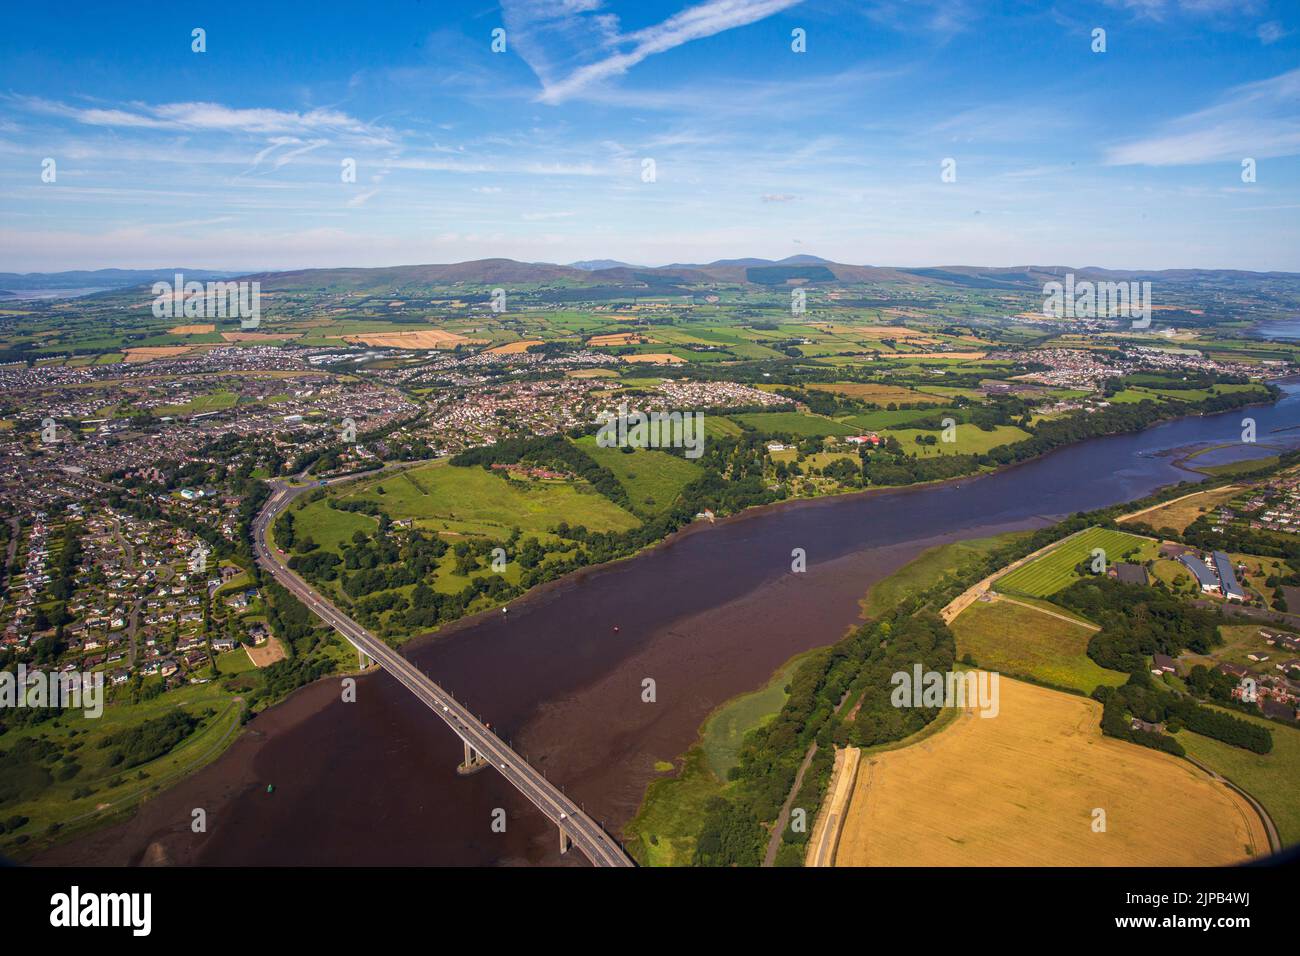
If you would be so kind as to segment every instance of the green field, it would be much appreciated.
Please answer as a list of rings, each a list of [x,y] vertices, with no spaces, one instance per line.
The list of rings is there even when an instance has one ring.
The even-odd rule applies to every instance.
[[[25,855],[67,834],[94,826],[99,820],[117,813],[211,759],[228,745],[240,728],[240,708],[217,682],[183,687],[155,699],[134,704],[110,700],[99,719],[88,719],[78,710],[66,710],[50,721],[11,729],[5,736],[6,749],[11,749],[22,739],[43,737],[58,743],[65,753],[73,752],[79,771],[67,779],[59,779],[58,770],[69,762],[42,768],[44,777],[28,772],[22,780],[11,777],[5,783],[10,796],[0,806],[0,820],[22,814],[31,821],[16,831],[0,834],[0,852]],[[164,715],[178,707],[203,720],[193,733],[161,757],[125,770],[110,764],[111,749],[100,748],[100,740]]]
[[[255,666],[244,648],[240,647],[234,650],[217,655],[216,662],[220,675],[227,676],[254,670]]]
[[[906,409],[894,411],[878,410],[852,415],[844,419],[845,422],[862,431],[876,431],[902,425],[920,419],[942,418],[948,415],[960,420],[958,409],[938,406],[932,406],[928,408],[914,409]]]
[[[801,437],[845,436],[858,434],[859,430],[851,425],[818,415],[796,412],[762,412],[733,416],[735,420],[764,434],[791,434]]]
[[[294,511],[296,534],[298,538],[310,538],[326,550],[339,551],[343,543],[350,540],[354,532],[360,531],[368,537],[376,532],[377,520],[367,515],[351,512],[339,511],[329,507],[325,499],[307,504],[303,507]]]
[[[234,392],[220,391],[202,395],[184,404],[161,406],[154,411],[157,416],[177,416],[192,415],[227,409],[234,406],[238,402],[238,397]]]
[[[1066,587],[1079,577],[1074,568],[1080,563],[1091,564],[1093,549],[1104,549],[1106,562],[1110,565],[1120,561],[1125,553],[1136,549],[1140,552],[1136,560],[1140,562],[1156,556],[1157,544],[1153,539],[1102,528],[1090,528],[1066,540],[1052,551],[996,580],[993,587],[1000,592],[1025,594],[1034,597],[1046,597]]]
[[[596,492],[585,482],[516,479],[478,467],[458,467],[441,462],[365,480],[347,487],[338,497],[344,501],[365,499],[377,502],[393,520],[413,519],[416,526],[430,530],[505,537],[514,526],[526,533],[542,532],[563,521],[595,531],[622,531],[638,526],[637,518]],[[328,509],[330,523],[342,516],[346,524],[374,529],[374,518]],[[354,519],[365,519],[359,525]]]
[[[986,603],[975,602],[952,622],[959,657],[969,654],[979,668],[1033,678],[1051,684],[1090,693],[1099,685],[1120,686],[1129,675],[1100,667],[1086,656],[1087,644],[1093,632],[1084,627],[1005,600]]]
[[[1013,532],[993,537],[965,540],[937,546],[929,549],[888,577],[872,586],[866,599],[861,602],[864,616],[873,619],[890,610],[911,593],[925,589],[937,583],[945,576],[972,566],[991,551],[1027,536],[1029,532]]]
[[[599,447],[595,435],[586,435],[576,441],[578,445],[599,464],[609,469],[626,491],[636,511],[645,514],[661,513],[669,508],[684,487],[704,474],[701,468],[684,457],[653,449],[633,449],[630,454],[617,447]]]
[[[1232,715],[1269,728],[1274,738],[1274,749],[1268,754],[1262,755],[1184,730],[1175,735],[1188,754],[1243,788],[1259,801],[1273,818],[1284,846],[1294,846],[1300,842],[1300,729],[1294,729],[1231,710]]]
[[[707,439],[720,438],[731,438],[743,434],[743,429],[733,421],[728,418],[716,415],[704,415],[704,422],[705,435]]]
[[[1017,427],[1008,425],[997,425],[990,431],[983,430],[972,424],[956,424],[955,429],[955,440],[951,442],[942,441],[940,432],[911,429],[890,429],[886,435],[897,439],[907,454],[915,453],[919,458],[947,454],[983,454],[998,446],[1013,444],[1030,437],[1028,433]],[[918,444],[915,440],[917,436],[932,436],[940,439],[933,445]]]

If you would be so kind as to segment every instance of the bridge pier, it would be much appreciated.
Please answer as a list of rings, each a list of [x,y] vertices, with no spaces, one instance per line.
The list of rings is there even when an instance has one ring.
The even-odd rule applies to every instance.
[[[464,760],[457,768],[457,773],[464,776],[472,774],[490,765],[488,760],[478,753],[474,749],[466,739],[464,745]]]
[[[367,669],[373,663],[361,648],[358,649],[359,668],[363,670]]]
[[[560,844],[560,851],[561,855],[566,854],[572,845],[572,840],[571,838],[562,827],[559,828]]]

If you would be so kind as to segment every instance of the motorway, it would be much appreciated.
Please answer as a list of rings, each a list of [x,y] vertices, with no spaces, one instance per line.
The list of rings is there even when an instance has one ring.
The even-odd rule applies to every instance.
[[[437,715],[480,756],[538,808],[594,866],[633,867],[633,861],[597,823],[454,698],[401,655],[342,612],[283,564],[283,554],[271,545],[268,532],[275,517],[299,495],[319,485],[290,486],[278,480],[271,483],[272,494],[252,526],[258,563],[310,610],[335,629],[366,656],[383,667]]]

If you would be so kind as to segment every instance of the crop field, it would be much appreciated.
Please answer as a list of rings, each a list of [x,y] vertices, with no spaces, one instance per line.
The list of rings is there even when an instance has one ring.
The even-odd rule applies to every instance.
[[[1099,685],[1119,686],[1127,680],[1127,674],[1102,668],[1086,656],[1087,644],[1094,631],[1082,625],[1053,616],[1049,613],[1003,599],[987,603],[976,602],[963,611],[952,623],[959,657],[969,654],[981,669],[1029,676],[1048,683],[1090,693]]]
[[[1135,549],[1139,551],[1138,561],[1155,557],[1158,543],[1152,539],[1102,528],[1091,528],[1067,540],[1054,550],[994,581],[994,589],[1006,593],[1021,593],[1036,597],[1046,597],[1066,587],[1079,577],[1074,568],[1082,562],[1091,563],[1094,549],[1102,548],[1108,565],[1120,561],[1123,555]]]
[[[761,412],[756,413],[733,416],[736,421],[756,429],[761,433],[768,434],[776,433],[791,434],[801,437],[845,436],[857,434],[857,429],[849,425],[823,416],[796,412]]]
[[[893,411],[883,410],[872,411],[854,415],[841,420],[863,431],[878,431],[899,426],[904,426],[908,423],[920,419],[941,418],[950,413],[957,421],[961,421],[960,412],[956,408],[932,406],[920,409],[906,409]]]
[[[577,444],[600,464],[609,469],[623,486],[637,511],[646,514],[660,513],[668,509],[685,486],[702,475],[702,470],[689,460],[677,455],[653,449],[636,449],[628,455],[618,448],[604,448],[599,446],[594,435],[587,435],[578,440]]]
[[[1191,764],[1166,754],[1101,735],[1099,702],[1004,678],[1000,681],[1000,714],[990,719],[964,713],[942,731],[912,746],[863,757],[836,859],[838,866],[1199,866],[1234,864],[1268,852],[1268,841],[1261,821],[1244,799]],[[1105,811],[1105,832],[1093,832],[1094,808]]]
[[[426,329],[417,331],[381,332],[341,336],[344,340],[350,343],[370,346],[406,349],[448,349],[460,344],[483,343],[483,339],[472,339],[444,329]]]
[[[1203,492],[1195,493],[1118,519],[1118,523],[1139,521],[1156,529],[1171,528],[1181,533],[1189,525],[1204,513],[1230,500],[1242,492],[1240,486],[1230,485]]]
[[[900,386],[883,384],[846,382],[826,384],[817,383],[811,384],[807,388],[845,395],[884,406],[888,404],[924,403],[943,404],[946,400],[940,397]]]

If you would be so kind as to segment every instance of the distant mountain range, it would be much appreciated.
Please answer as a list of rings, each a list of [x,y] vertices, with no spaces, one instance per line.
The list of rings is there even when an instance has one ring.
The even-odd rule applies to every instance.
[[[1091,267],[1025,265],[1010,267],[944,266],[916,268],[843,264],[805,254],[779,260],[755,258],[726,259],[707,263],[678,263],[657,267],[636,266],[614,260],[590,260],[566,265],[520,262],[509,259],[488,259],[457,263],[346,269],[318,269],[261,273],[246,277],[261,281],[263,290],[326,289],[391,292],[457,284],[480,286],[531,284],[637,290],[649,293],[724,283],[782,287],[795,282],[812,285],[875,283],[946,285],[971,289],[1042,290],[1043,284],[1074,273],[1076,280],[1164,282],[1172,286],[1208,282],[1231,285],[1235,282],[1256,283],[1268,277],[1300,282],[1300,273],[1256,273],[1233,270],[1113,270]]]
[[[88,288],[111,289],[126,288],[164,280],[172,281],[176,273],[183,273],[187,280],[202,281],[214,280],[234,276],[235,272],[184,268],[179,267],[166,269],[131,270],[113,269],[68,271],[52,273],[0,273],[0,290],[30,291],[41,290]]]
[[[776,260],[757,258],[724,259],[708,263],[678,263],[657,267],[638,266],[615,260],[587,260],[570,264],[530,263],[500,258],[445,264],[430,264],[369,268],[325,268],[243,274],[238,277],[259,281],[264,291],[295,290],[313,291],[346,290],[385,295],[455,285],[478,287],[536,285],[572,289],[569,298],[580,298],[583,287],[607,297],[623,289],[629,294],[683,293],[690,288],[722,283],[772,287],[872,283],[945,285],[970,289],[1041,290],[1044,284],[1073,273],[1077,281],[1149,281],[1181,286],[1209,283],[1221,286],[1256,284],[1263,280],[1279,280],[1287,284],[1300,282],[1300,274],[1191,269],[1152,271],[1033,265],[1006,267],[955,266],[901,267],[842,264],[807,254]],[[171,279],[177,271],[196,281],[230,278],[238,273],[176,268],[149,270],[104,270],[22,274],[0,273],[0,290],[29,290],[71,288],[118,289]]]

